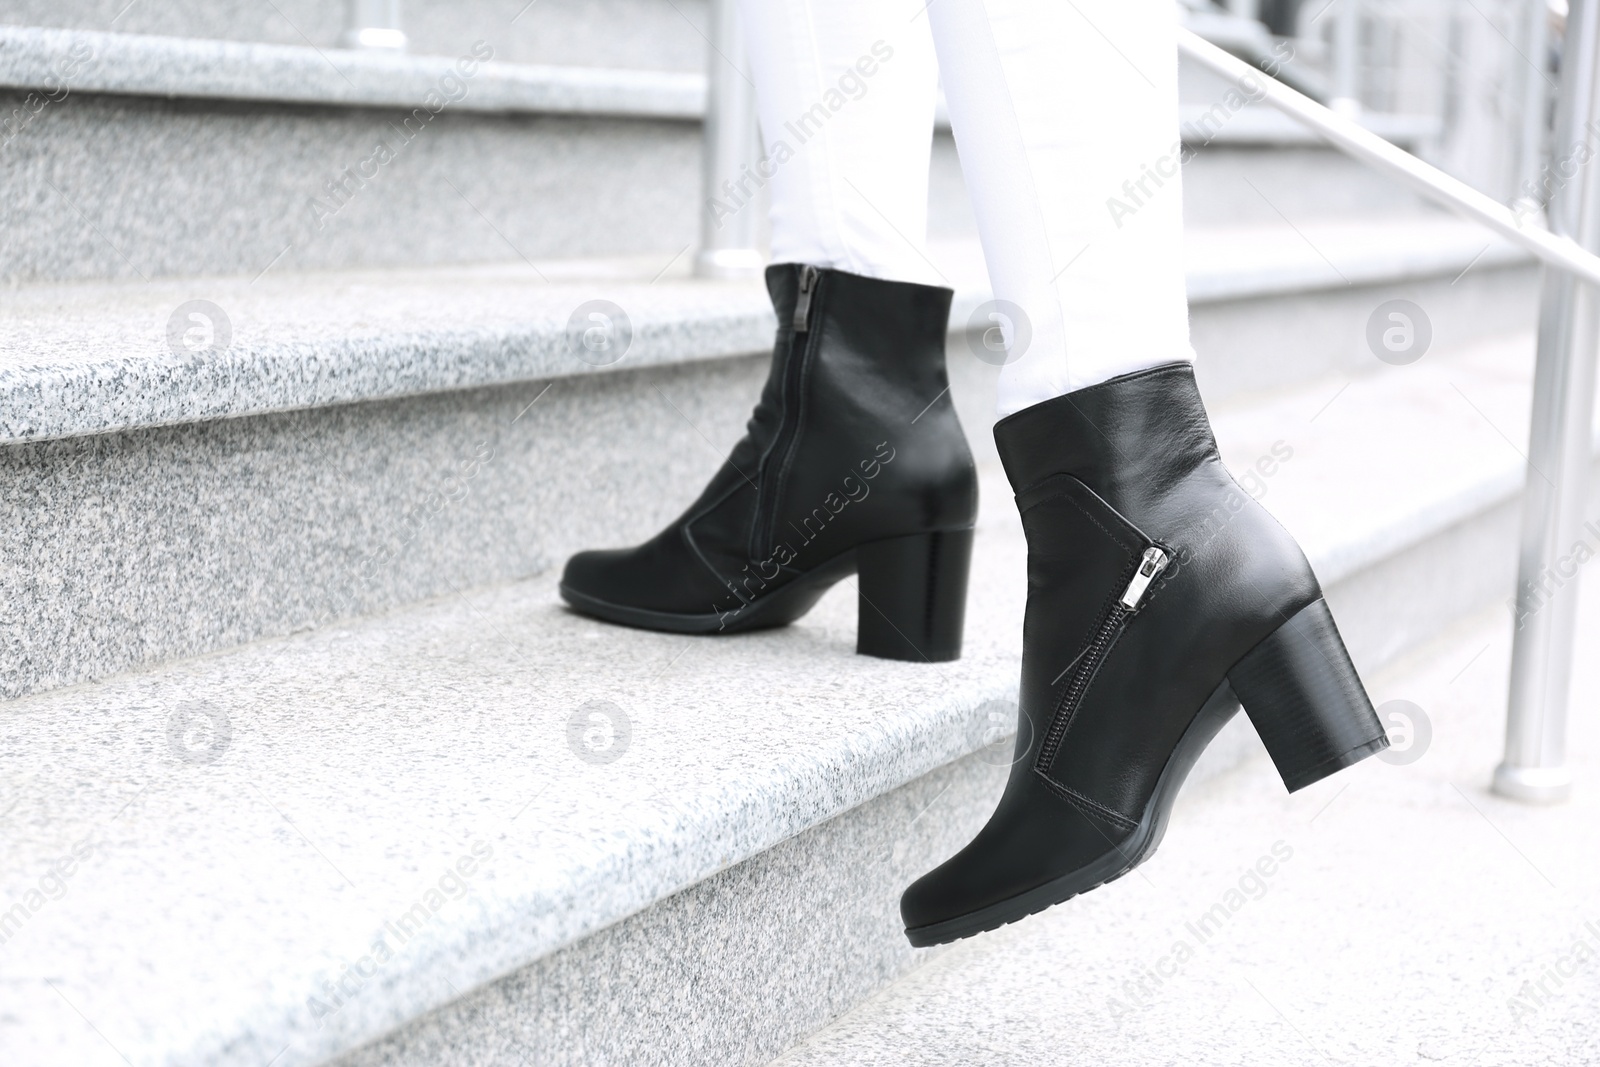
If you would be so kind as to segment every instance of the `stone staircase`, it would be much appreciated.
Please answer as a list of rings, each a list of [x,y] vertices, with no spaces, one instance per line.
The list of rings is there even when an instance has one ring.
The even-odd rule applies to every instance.
[[[950,348],[954,395],[980,458],[984,496],[963,660],[926,667],[856,658],[849,582],[789,630],[713,641],[611,629],[559,608],[553,577],[571,550],[640,539],[677,513],[736,441],[762,377],[774,322],[759,284],[698,282],[686,273],[696,222],[703,6],[647,1],[521,4],[420,4],[405,58],[336,52],[327,5],[282,3],[279,23],[247,5],[30,4],[0,36],[0,94],[21,102],[75,45],[90,51],[72,87],[0,146],[0,275],[0,664],[0,1060],[9,1064],[765,1063],[917,964],[895,916],[899,888],[961,844],[988,813],[1008,757],[1023,589],[1022,538],[989,440],[995,368],[973,356],[964,325],[989,293],[949,135],[935,145],[931,257],[957,293]],[[1192,321],[1201,377],[1228,463],[1306,545],[1363,670],[1373,671],[1510,593],[1538,274],[1526,259],[1246,108],[1185,167]],[[468,90],[318,227],[308,203],[362,159],[498,20],[507,28]],[[1365,340],[1375,308],[1412,300],[1432,324],[1429,351],[1406,367],[1381,363]],[[588,362],[572,334],[597,299],[620,308],[631,339],[616,362]],[[1194,776],[1213,779],[1258,747],[1241,716]],[[1186,108],[1203,114],[1217,87],[1186,76]]]

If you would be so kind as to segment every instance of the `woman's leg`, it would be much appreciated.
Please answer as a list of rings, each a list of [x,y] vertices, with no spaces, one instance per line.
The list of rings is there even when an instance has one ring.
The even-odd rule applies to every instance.
[[[964,849],[906,889],[901,909],[912,944],[931,945],[996,928],[1115,879],[1145,860],[1161,840],[1178,789],[1203,749],[1242,703],[1291,792],[1386,748],[1387,739],[1335,627],[1313,571],[1290,534],[1234,482],[1219,456],[1189,358],[1181,258],[1173,4],[1168,0],[934,0],[929,9],[956,133],[997,297],[1020,305],[1031,323],[1033,339],[1003,371],[996,446],[1016,496],[1028,549],[1028,604],[1024,615],[1018,735],[1009,781],[992,818]]]
[[[740,0],[740,14],[749,51],[770,178],[773,263],[804,263],[887,280],[937,284],[939,278],[925,257],[929,162],[936,98],[937,70],[927,19],[917,17],[924,0]]]
[[[951,402],[945,359],[951,291],[926,282],[938,276],[922,254],[936,78],[931,40],[915,0],[763,0],[743,4],[768,158],[746,186],[760,179],[773,187],[773,263],[765,274],[778,324],[769,375],[744,436],[698,499],[654,539],[632,548],[578,553],[567,564],[560,593],[578,611],[628,625],[685,633],[726,633],[784,625],[807,612],[828,586],[855,574],[858,592],[858,652],[923,663],[959,656],[977,487],[974,463]],[[749,211],[752,188],[733,191]]]
[[[996,298],[1021,307],[1031,338],[1001,370],[999,408],[1002,415],[1123,373],[1191,357],[1181,251],[1182,207],[1177,114],[1176,5],[1170,0],[935,0],[927,7],[950,114]]]

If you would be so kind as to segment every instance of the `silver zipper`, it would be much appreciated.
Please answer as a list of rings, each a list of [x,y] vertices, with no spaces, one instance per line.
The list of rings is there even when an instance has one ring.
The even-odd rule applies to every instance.
[[[1159,547],[1152,546],[1146,550],[1135,573],[1120,600],[1122,607],[1130,611],[1136,609],[1154,578],[1166,567],[1170,557]]]
[[[793,329],[795,333],[803,333],[808,330],[811,301],[820,273],[818,269],[812,266],[806,265],[801,268],[799,279],[799,291],[793,319]]]
[[[761,558],[760,553],[771,551],[772,526],[776,523],[776,497],[781,487],[781,472],[793,447],[798,427],[790,424],[799,418],[799,389],[809,340],[802,337],[808,332],[811,307],[820,279],[820,269],[803,264],[799,271],[797,300],[794,313],[789,362],[785,368],[781,397],[782,411],[777,435],[763,465],[759,482],[757,512],[752,528],[751,552],[754,558]]]
[[[1049,771],[1060,745],[1090,681],[1098,671],[1101,661],[1119,637],[1131,614],[1136,610],[1154,579],[1163,571],[1170,561],[1168,554],[1159,547],[1151,546],[1145,550],[1133,576],[1119,601],[1111,607],[1094,634],[1090,644],[1080,656],[1073,674],[1056,707],[1035,764],[1035,770],[1049,781]]]

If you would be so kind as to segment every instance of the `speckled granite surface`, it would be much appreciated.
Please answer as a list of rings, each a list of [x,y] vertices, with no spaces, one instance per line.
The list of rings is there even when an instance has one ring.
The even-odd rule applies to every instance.
[[[386,107],[410,110],[431,99],[443,107],[472,111],[591,114],[697,119],[704,113],[706,84],[704,74],[680,71],[615,69],[481,62],[495,56],[494,40],[461,40],[458,55],[410,55],[237,41],[0,25],[0,86],[26,88],[69,86],[78,92]],[[64,78],[58,64],[69,54],[88,57]]]
[[[547,578],[441,602],[405,613],[11,703],[0,721],[4,792],[0,800],[0,903],[25,906],[0,948],[6,994],[0,1036],[9,1063],[96,1062],[108,1042],[135,1063],[276,1064],[316,1063],[495,978],[995,740],[1010,728],[1023,586],[1016,528],[981,533],[964,659],[949,665],[902,664],[854,656],[854,589],[842,586],[796,627],[719,641],[619,630],[566,613]],[[628,952],[620,972],[584,980],[627,983]],[[50,864],[82,854],[59,879]]]
[[[140,284],[33,285],[0,294],[0,442],[35,440],[667,363],[768,350],[774,324],[761,283],[711,283],[686,279],[686,257],[680,255],[370,272],[340,272],[153,281]],[[1355,286],[1397,289],[1473,265],[1498,282],[1492,267],[1521,261],[1459,222],[1416,220],[1403,224],[1310,227],[1316,247],[1297,232],[1259,227],[1195,232],[1188,243],[1189,283],[1198,310],[1299,293],[1317,294]],[[959,330],[989,293],[981,256],[975,242],[938,242],[930,252],[946,282],[958,292],[951,323]],[[619,307],[632,340],[616,359],[583,351],[573,318],[598,299]],[[1235,315],[1233,344],[1202,351],[1230,391],[1246,388],[1269,356],[1270,343],[1241,343]],[[1437,301],[1440,345],[1478,338],[1526,316],[1518,289],[1512,313],[1487,322],[1476,308]],[[1325,361],[1343,370],[1353,366],[1346,356]],[[1256,306],[1252,326],[1274,317]],[[1256,387],[1285,385],[1280,375]]]
[[[853,604],[841,588],[796,628],[720,642],[614,630],[563,613],[543,580],[12,703],[2,721],[5,934],[0,973],[9,993],[0,1038],[25,1063],[127,1057],[135,1063],[311,1063],[412,1023],[351,1063],[754,1062],[909,963],[885,925],[899,871],[873,865],[873,855],[919,863],[984,815],[986,771],[953,772],[960,806],[942,808],[933,772],[1004,730],[1022,588],[1016,530],[991,494],[974,585],[968,657],[941,667],[877,663],[852,656]],[[1154,884],[1176,841],[1197,841],[1220,893],[1277,838],[1217,850],[1285,803],[1278,782],[1263,774],[1243,807],[1228,808],[1207,834],[1176,828],[1148,873]],[[1099,992],[1117,995],[1129,959],[1168,952],[1169,928],[1196,898],[1182,894],[1153,906],[1134,877],[1105,899],[1114,913],[1087,938],[1073,925],[1062,945],[1119,937],[1132,924],[1159,929],[1159,944],[1122,950]],[[1266,500],[1298,532],[1338,424],[1269,476]],[[839,923],[836,936],[792,916],[770,922],[787,884]],[[917,1007],[915,1020],[947,1019],[960,1048],[1017,1034],[983,1029],[958,1012]],[[1401,893],[1382,914],[1401,927],[1367,949],[1389,953],[1429,904]],[[1508,868],[1515,859],[1482,854],[1496,837],[1462,809],[1441,848],[1475,825],[1480,861]],[[1235,760],[1256,748],[1248,732],[1229,730],[1213,757]],[[1499,730],[1473,727],[1480,773],[1488,766]],[[1353,642],[1380,649],[1368,624],[1350,625],[1348,597],[1338,608]],[[1242,470],[1254,441],[1235,423],[1229,458]],[[1084,1039],[1121,1040],[1109,1017],[1092,1016]],[[546,953],[628,914],[635,918],[545,959]],[[855,816],[767,849],[865,801]],[[855,952],[826,954],[827,936],[851,937]],[[1468,585],[1452,560],[1432,582]],[[1542,932],[1524,954],[1530,976],[1545,948]],[[1319,878],[1351,854],[1335,851],[1319,860]],[[1252,416],[1248,410],[1219,413],[1219,429]],[[1375,402],[1356,392],[1348,419]],[[1477,692],[1499,686],[1467,671]],[[1359,824],[1365,848],[1377,811]]]
[[[905,885],[967,843],[992,808],[1004,781],[1004,752],[975,755],[910,783],[682,892],[644,912],[407,1025],[402,1030],[337,1061],[337,1067],[435,1067],[446,1064],[653,1065],[717,1064],[730,1066],[765,1062],[927,957],[905,942],[897,902]]]
[[[421,397],[0,448],[0,604],[0,698],[59,686],[445,595],[540,574],[580,548],[626,544],[648,537],[692,500],[739,436],[767,369],[763,356],[437,394]]]
[[[0,528],[0,592],[28,610],[0,616],[0,695],[21,695],[470,588],[535,575],[580,548],[633,543],[653,533],[693,497],[739,435],[765,369],[756,356],[429,395],[415,398],[0,448],[0,500],[14,518]],[[1219,432],[1230,462],[1246,471],[1281,442],[1296,454],[1265,481],[1267,502],[1301,537],[1329,582],[1360,584],[1342,606],[1359,662],[1381,662],[1509,583],[1512,553],[1487,551],[1485,543],[1513,544],[1521,458],[1505,439],[1525,426],[1529,341],[1524,335],[1354,384],[1318,413],[1347,383],[1330,377],[1275,396],[1226,400],[1217,408]],[[994,368],[971,357],[957,337],[950,350],[957,404],[979,455],[990,461]],[[987,506],[1005,509],[1008,493],[995,481]],[[1502,572],[1469,563],[1480,555],[1503,562]]]
[[[410,52],[422,55],[450,55],[475,39],[494,40],[499,56],[510,62],[701,72],[705,70],[706,0],[539,0],[535,9],[524,0],[403,0],[401,17]],[[269,43],[330,49],[339,46],[349,5],[318,0],[176,0],[128,5],[126,0],[9,0],[4,9],[6,21],[18,25]]]
[[[1401,220],[1348,220],[1332,226],[1324,221],[1303,232],[1275,225],[1191,231],[1186,237],[1189,300],[1205,303],[1332,288],[1378,284],[1401,286],[1418,279],[1441,275],[1453,276],[1469,265],[1487,272],[1509,264],[1530,262],[1530,257],[1509,243],[1445,215]]]
[[[335,106],[74,93],[36,114],[0,152],[0,227],[8,236],[0,283],[116,278],[136,283],[152,278],[295,272],[649,254],[648,281],[696,237],[701,141],[696,124],[663,119],[473,111],[447,107],[423,124],[409,108]],[[26,108],[26,89],[0,89],[0,109]]]
[[[638,278],[645,264],[629,261],[630,274],[600,270],[588,277],[551,277],[533,265],[274,277],[160,281],[134,286],[39,286],[0,294],[0,441],[17,442],[387,398],[769,351],[776,323],[761,285]],[[603,352],[585,347],[584,336],[598,321],[589,314],[607,315],[613,347]],[[657,269],[672,267],[668,253]]]
[[[411,611],[12,702],[0,720],[5,930],[0,976],[9,990],[0,1041],[29,1059],[94,1063],[108,1041],[135,1062],[314,1063],[417,1019],[376,1054],[426,1061],[446,1045],[492,1062],[529,1048],[581,1060],[588,1049],[622,1060],[657,1030],[682,1031],[685,1011],[710,1033],[657,1041],[661,1048],[718,1062],[759,1055],[905,965],[882,926],[889,876],[865,868],[834,880],[803,869],[806,856],[848,863],[856,846],[824,834],[674,899],[653,919],[640,910],[843,812],[933,772],[1004,730],[1022,593],[1017,531],[1002,492],[988,493],[966,659],[944,667],[883,664],[853,656],[853,604],[841,588],[795,629],[722,642],[618,631],[569,616],[555,606],[548,579],[443,600]],[[1295,454],[1264,478],[1264,501],[1308,544],[1360,662],[1378,662],[1396,629],[1426,636],[1500,588],[1483,549],[1509,557],[1492,529],[1442,552],[1440,536],[1471,515],[1437,516],[1433,535],[1413,524],[1415,479],[1373,480],[1359,457],[1407,455],[1436,482],[1503,464],[1500,421],[1525,408],[1517,371],[1493,345],[1409,375],[1360,381],[1217,410],[1228,459],[1242,473],[1281,439]],[[740,908],[741,888],[783,875],[815,894],[874,894],[839,916],[850,930],[873,929],[860,955],[815,971],[818,932],[792,923],[774,931]],[[1431,565],[1359,584],[1398,557],[1340,555],[1336,534],[1367,536],[1345,521],[1358,483],[1367,515]],[[827,988],[780,1011],[743,969],[786,949]],[[1411,410],[1457,411],[1440,427],[1388,418],[1398,382]],[[907,801],[893,799],[853,840],[877,849]],[[638,922],[542,963],[547,953],[631,914]],[[1237,729],[1218,745],[1216,760],[1238,759],[1256,743]],[[611,1046],[590,1035],[612,1010],[630,1015]],[[688,975],[700,984],[669,1004],[648,999]],[[1445,409],[1464,389],[1484,410]],[[1432,617],[1403,615],[1420,602]]]
[[[1508,616],[1473,617],[1424,653],[1371,680],[1375,700],[1411,700],[1432,720],[1432,741],[1415,762],[1400,767],[1374,759],[1290,797],[1264,758],[1181,798],[1161,850],[1136,875],[998,932],[961,943],[778,1059],[773,1067],[923,1067],[974,1063],[1152,1067],[1181,1064],[1445,1065],[1449,1067],[1583,1067],[1600,1063],[1596,1031],[1600,968],[1600,722],[1590,711],[1600,697],[1600,658],[1580,657],[1572,710],[1570,756],[1577,783],[1570,803],[1552,809],[1521,805],[1487,794],[1488,775],[1500,755],[1511,635]],[[1600,589],[1587,581],[1579,640],[1590,649],[1600,638]]]

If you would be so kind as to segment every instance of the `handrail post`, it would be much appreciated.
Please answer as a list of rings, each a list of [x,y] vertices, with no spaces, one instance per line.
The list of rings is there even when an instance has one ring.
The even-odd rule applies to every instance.
[[[1544,158],[1544,145],[1547,122],[1547,80],[1545,67],[1548,44],[1548,0],[1524,0],[1523,46],[1528,62],[1525,66],[1521,108],[1517,169],[1514,179],[1518,192],[1515,203],[1522,212],[1532,215],[1541,214],[1543,209],[1537,192]]]
[[[1574,551],[1586,542],[1583,522],[1590,480],[1597,348],[1600,344],[1600,289],[1562,272],[1547,272],[1544,279],[1515,608],[1516,620],[1509,694],[1505,756],[1494,772],[1492,787],[1497,794],[1530,802],[1556,802],[1569,796],[1572,778],[1565,764],[1565,740],[1579,589],[1579,568],[1588,555]],[[1556,182],[1576,168],[1570,180],[1554,188],[1549,214],[1551,229],[1590,251],[1600,251],[1600,164],[1589,161],[1600,102],[1600,0],[1572,0],[1563,51],[1554,150],[1560,157],[1550,173]],[[1591,150],[1581,155],[1573,150],[1589,143]]]
[[[1334,12],[1333,39],[1333,92],[1329,104],[1330,108],[1344,115],[1356,115],[1362,110],[1360,99],[1360,43],[1362,9],[1358,0],[1343,0]]]
[[[751,169],[760,159],[754,88],[745,76],[746,54],[734,0],[711,0],[712,31],[708,53],[708,91],[703,138],[700,244],[693,267],[697,276],[716,279],[735,279],[753,276],[762,270],[765,258],[757,246],[759,214],[751,200]]]
[[[340,40],[341,46],[348,49],[390,51],[405,51],[408,42],[401,23],[401,0],[347,0],[346,26]]]

